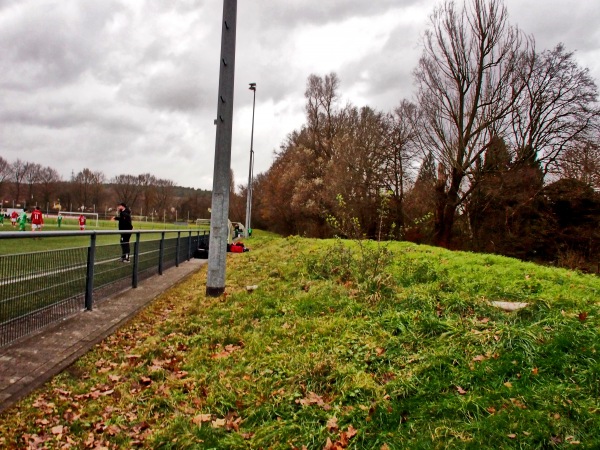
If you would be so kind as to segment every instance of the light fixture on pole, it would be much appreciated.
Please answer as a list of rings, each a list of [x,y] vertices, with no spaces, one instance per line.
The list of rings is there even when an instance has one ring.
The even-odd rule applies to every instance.
[[[253,91],[253,98],[252,121],[251,135],[250,152],[249,171],[247,191],[246,219],[245,224],[245,237],[248,238],[251,225],[252,199],[253,166],[254,160],[253,142],[254,126],[255,103],[256,95],[256,83],[250,83],[248,89]]]

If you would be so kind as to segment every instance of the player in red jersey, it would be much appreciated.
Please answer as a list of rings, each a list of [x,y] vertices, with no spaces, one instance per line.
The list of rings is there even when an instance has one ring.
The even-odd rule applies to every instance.
[[[18,215],[19,214],[15,211],[17,210],[13,210],[10,217],[11,219],[11,225],[14,227],[16,227]]]
[[[78,221],[79,221],[80,230],[85,230],[86,222],[86,218],[82,213],[79,217]]]
[[[38,206],[37,205],[31,214],[31,218],[32,231],[41,231],[44,221],[42,212]]]

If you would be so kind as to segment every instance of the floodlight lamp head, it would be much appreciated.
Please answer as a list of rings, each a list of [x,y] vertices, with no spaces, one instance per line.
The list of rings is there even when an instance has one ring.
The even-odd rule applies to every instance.
[[[256,83],[249,83],[250,87],[249,86],[249,90],[251,90],[255,91],[256,89]]]

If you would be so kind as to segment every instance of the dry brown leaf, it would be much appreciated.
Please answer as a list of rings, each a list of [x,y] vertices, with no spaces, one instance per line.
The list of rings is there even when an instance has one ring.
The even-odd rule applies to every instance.
[[[351,425],[349,425],[347,432],[348,438],[351,438],[355,436],[358,432],[358,430],[354,429],[355,428]]]
[[[325,406],[325,403],[322,397],[315,393],[311,391],[305,398],[296,400],[296,403],[306,406],[312,405]]]
[[[464,395],[468,392],[465,390],[460,386],[456,386],[456,388],[459,394],[462,395]]]
[[[224,419],[218,419],[218,418],[212,421],[212,427],[215,428],[221,428],[225,426],[226,424],[226,420]]]
[[[205,422],[211,422],[212,420],[212,415],[210,414],[202,414],[195,416],[192,420],[193,424],[200,425]]]
[[[338,419],[335,417],[333,417],[329,419],[326,425],[328,431],[333,432],[337,431],[338,429]]]

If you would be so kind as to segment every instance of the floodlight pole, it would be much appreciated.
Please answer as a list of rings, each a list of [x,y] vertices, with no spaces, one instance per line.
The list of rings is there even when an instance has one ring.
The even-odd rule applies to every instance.
[[[223,0],[223,16],[217,117],[216,122],[216,136],[211,215],[206,295],[217,297],[225,292],[225,274],[228,232],[228,220],[232,132],[234,85],[237,6],[237,0]]]
[[[255,110],[256,88],[256,83],[250,83],[249,89],[253,91],[253,98],[252,121],[251,136],[250,151],[249,170],[247,192],[246,218],[245,225],[245,237],[248,238],[251,224],[252,200],[253,167],[254,159],[253,143],[254,125]]]

